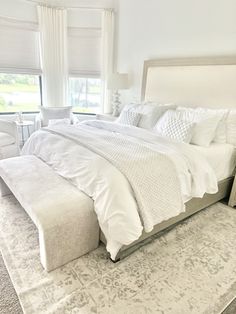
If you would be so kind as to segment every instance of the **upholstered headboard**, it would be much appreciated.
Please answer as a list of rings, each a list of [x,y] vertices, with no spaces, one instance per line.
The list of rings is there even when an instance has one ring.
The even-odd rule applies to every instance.
[[[236,108],[236,57],[228,57],[226,58],[196,58],[174,59],[169,59],[149,60],[144,62],[144,66],[142,88],[142,101],[157,101],[160,103],[174,103],[178,105],[194,107],[196,106],[220,108]]]

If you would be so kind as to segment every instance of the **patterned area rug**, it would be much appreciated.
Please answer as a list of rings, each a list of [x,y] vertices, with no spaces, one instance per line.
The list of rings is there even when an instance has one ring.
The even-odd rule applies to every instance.
[[[143,247],[119,263],[114,264],[107,259],[105,249],[102,245],[96,250],[50,273],[43,270],[39,261],[39,252],[36,228],[13,196],[0,199],[0,217],[1,249],[9,273],[25,313],[45,313],[70,314],[81,313],[85,314],[96,313],[156,313],[187,314],[192,313],[219,314],[233,298],[236,294],[236,210],[221,204],[216,204],[187,220]]]

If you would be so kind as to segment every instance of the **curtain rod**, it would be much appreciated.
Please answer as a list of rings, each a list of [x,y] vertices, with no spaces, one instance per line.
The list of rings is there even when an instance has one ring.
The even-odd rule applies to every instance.
[[[63,9],[63,8],[67,9],[71,9],[86,10],[90,10],[99,11],[106,10],[113,11],[113,9],[111,8],[94,7],[78,6],[71,6],[67,7],[63,6],[58,6],[50,5],[49,3],[49,5],[42,1],[26,0],[23,1],[33,3],[37,5],[42,5],[47,7]]]

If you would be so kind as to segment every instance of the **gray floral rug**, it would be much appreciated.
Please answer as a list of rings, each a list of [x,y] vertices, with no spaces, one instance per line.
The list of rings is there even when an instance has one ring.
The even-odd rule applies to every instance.
[[[204,314],[221,313],[234,297],[236,292],[236,211],[220,203],[216,204],[187,220],[143,247],[119,263],[114,264],[107,259],[105,248],[101,246],[96,250],[50,273],[43,270],[39,261],[37,230],[29,218],[13,196],[0,199],[0,245],[4,260],[22,306],[25,313],[45,313],[72,314],[81,313],[85,314],[96,313],[156,313],[187,314],[191,313]]]

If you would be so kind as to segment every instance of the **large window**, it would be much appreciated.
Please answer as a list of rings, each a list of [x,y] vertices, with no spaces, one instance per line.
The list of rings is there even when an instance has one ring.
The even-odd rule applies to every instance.
[[[16,112],[20,111],[25,112],[38,111],[41,104],[40,81],[40,77],[36,75],[9,74],[0,73],[0,112]]]
[[[101,106],[101,80],[96,78],[78,78],[71,77],[69,80],[69,102],[73,107],[73,112],[95,113],[99,113]]]

